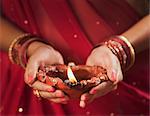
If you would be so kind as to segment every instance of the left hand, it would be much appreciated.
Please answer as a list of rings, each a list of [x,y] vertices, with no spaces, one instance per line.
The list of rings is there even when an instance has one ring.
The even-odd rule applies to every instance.
[[[111,81],[104,82],[97,86],[92,88],[90,91],[81,95],[80,103],[80,107],[83,107],[83,109],[86,105],[87,104],[93,101],[94,99],[104,95],[108,93],[117,88],[117,83],[123,79],[122,71],[121,68],[120,63],[117,57],[112,53],[110,49],[105,46],[101,46],[96,48],[91,52],[91,53],[87,60],[86,65],[90,65],[91,66],[95,65],[97,66],[101,66],[107,69],[107,74],[110,80]]]
[[[49,45],[45,44],[41,42],[36,42],[31,43],[29,47],[28,48],[27,53],[29,58],[27,64],[26,70],[25,71],[25,75],[24,79],[26,83],[27,84],[35,90],[39,90],[38,91],[41,97],[47,99],[52,102],[56,103],[60,103],[65,104],[69,101],[69,97],[62,91],[58,89],[56,89],[52,86],[51,86],[39,81],[36,76],[38,70],[40,66],[45,65],[62,64],[64,63],[63,58],[60,52],[59,52],[53,48]]]

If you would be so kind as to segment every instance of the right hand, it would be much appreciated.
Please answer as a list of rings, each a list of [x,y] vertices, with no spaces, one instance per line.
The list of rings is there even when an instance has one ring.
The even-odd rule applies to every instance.
[[[109,78],[111,81],[107,81],[100,84],[95,87],[94,87],[88,92],[87,92],[82,95],[81,94],[80,106],[84,108],[87,104],[91,102],[95,99],[99,97],[103,96],[116,89],[117,89],[117,85],[123,78],[122,71],[119,60],[112,52],[108,47],[104,46],[101,46],[94,49],[93,50],[89,56],[87,60],[86,65],[93,66],[101,66],[107,69],[107,74]]]
[[[27,84],[34,89],[39,91],[41,97],[45,98],[53,102],[57,103],[61,103],[66,104],[69,99],[69,97],[64,94],[61,90],[56,90],[53,87],[41,82],[37,80],[35,80],[36,78],[36,74],[38,70],[39,66],[47,64],[51,65],[52,64],[62,64],[64,63],[62,55],[57,51],[50,46],[40,42],[34,42],[29,45],[27,52],[29,58],[28,61],[25,71],[25,79],[24,79]]]

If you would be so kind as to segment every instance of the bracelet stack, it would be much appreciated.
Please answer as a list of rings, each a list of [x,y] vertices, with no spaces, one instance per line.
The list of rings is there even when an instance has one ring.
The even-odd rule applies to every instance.
[[[123,36],[114,36],[109,40],[103,43],[103,44],[101,43],[94,48],[101,46],[102,45],[103,45],[107,46],[112,52],[119,60],[121,65],[121,68],[125,71],[129,69],[134,63],[135,59],[135,54],[134,49],[130,42],[129,43],[128,39]],[[27,59],[27,49],[30,44],[35,41],[42,41],[27,33],[24,34],[20,35],[13,40],[9,48],[9,58],[11,62],[22,66],[24,68],[26,67]]]
[[[123,36],[115,36],[111,38],[107,41],[102,44],[100,44],[97,46],[96,47],[103,45],[107,46],[112,52],[116,57],[117,55],[117,57],[120,62],[122,70],[125,71],[127,70],[134,64],[135,60],[135,52],[133,47],[129,41],[128,40],[128,39]]]
[[[124,69],[127,70],[134,64],[135,60],[135,52],[133,47],[126,37],[122,36],[115,36],[117,37],[112,39],[112,40],[116,41],[121,44],[124,51],[127,57],[126,61],[126,65],[125,65]]]
[[[20,35],[13,40],[9,48],[8,54],[9,56],[9,58],[12,63],[20,65],[24,68],[26,67],[27,59],[27,49],[30,44],[31,43],[35,41],[39,41],[38,40],[37,38],[34,38],[34,36],[30,34],[26,33],[21,35]]]

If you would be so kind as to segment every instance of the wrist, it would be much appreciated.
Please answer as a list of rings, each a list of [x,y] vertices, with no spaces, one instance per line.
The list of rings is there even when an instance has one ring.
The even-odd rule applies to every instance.
[[[102,46],[106,46],[118,59],[120,63],[122,70],[125,71],[129,69],[134,63],[135,59],[135,54],[134,49],[130,42],[123,36],[116,36],[112,37],[107,41],[103,43],[98,44],[96,47],[93,48],[96,48],[102,45]]]
[[[49,47],[49,48],[51,47],[47,45],[41,40],[28,33],[23,33],[25,34],[22,34],[16,37],[12,42],[9,48],[9,58],[12,63],[17,64],[23,67],[24,69],[26,66],[26,65],[28,57],[30,57],[38,47],[45,46]]]
[[[35,51],[37,49],[40,47],[52,47],[42,42],[38,41],[35,41],[31,43],[30,44],[27,49],[27,57],[30,57]]]

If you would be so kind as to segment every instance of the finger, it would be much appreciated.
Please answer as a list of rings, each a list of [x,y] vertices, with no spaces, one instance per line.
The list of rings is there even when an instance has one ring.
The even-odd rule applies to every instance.
[[[112,89],[114,92],[118,87],[118,85],[115,85]]]
[[[109,81],[108,82],[104,82],[95,87],[91,89],[89,93],[91,94],[95,94],[99,92],[103,93],[104,92],[108,92],[106,91],[112,90],[112,88],[116,85],[113,85],[113,83]]]
[[[67,104],[69,100],[69,97],[66,96],[61,98],[56,98],[48,99],[51,101],[55,103],[58,103]]]
[[[109,90],[99,92],[99,94],[95,94],[95,98],[97,98],[105,95],[114,90],[112,89],[107,89]]]
[[[26,69],[25,74],[24,78],[25,77],[24,79],[27,84],[32,84],[34,82],[36,78],[36,74],[38,70],[39,66],[39,64],[38,63],[34,61],[30,61],[30,58],[28,62]]]
[[[92,96],[91,99],[86,101],[82,100],[80,101],[79,105],[81,108],[85,108],[87,104],[91,103],[94,99],[94,96]]]
[[[82,108],[85,108],[86,104],[84,100],[83,102],[81,99],[79,106]]]
[[[51,92],[39,91],[41,97],[49,99],[56,98],[61,98],[66,96],[62,91],[58,90],[54,91],[56,92]]]
[[[87,93],[84,93],[82,96],[81,94],[80,103],[79,105],[81,105],[79,106],[83,108],[88,104],[94,100],[94,95]]]
[[[55,90],[55,88],[46,84],[39,81],[36,81],[30,86],[34,89],[36,89],[41,91],[54,92]]]
[[[82,93],[80,100],[85,101],[89,100],[93,95],[94,94],[85,93],[83,95]]]

